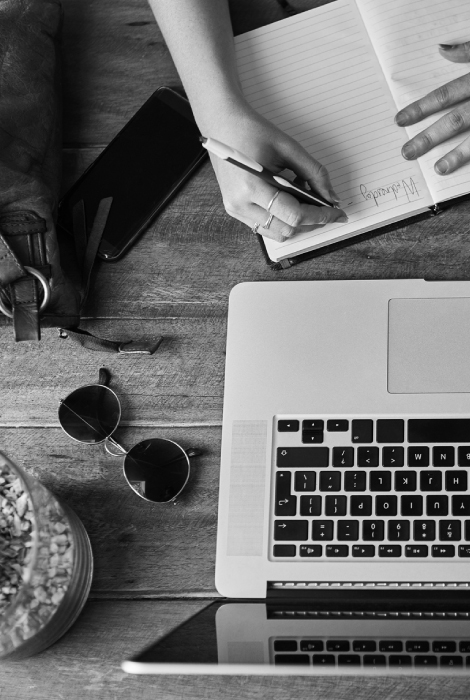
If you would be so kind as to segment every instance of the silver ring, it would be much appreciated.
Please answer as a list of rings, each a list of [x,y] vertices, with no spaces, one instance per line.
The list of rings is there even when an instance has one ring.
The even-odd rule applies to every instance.
[[[274,215],[272,214],[270,214],[266,222],[263,227],[265,229],[269,229],[270,226],[274,217]]]
[[[257,221],[253,226],[251,230],[254,234],[257,234],[258,232],[259,227],[260,229],[260,225]]]
[[[46,308],[50,300],[51,294],[50,287],[48,281],[44,275],[34,268],[29,266],[23,266],[25,271],[40,281],[43,289],[44,296],[41,304],[39,310],[40,314]],[[0,311],[9,318],[13,318],[13,313],[8,308],[0,298]]]
[[[278,196],[280,192],[280,190],[277,190],[271,199],[267,207],[266,206],[266,211],[269,212],[274,202]],[[266,226],[265,227],[266,229]]]

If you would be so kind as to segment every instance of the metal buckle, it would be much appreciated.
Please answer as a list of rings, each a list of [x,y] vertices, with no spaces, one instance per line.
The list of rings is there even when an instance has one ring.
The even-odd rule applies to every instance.
[[[34,268],[29,266],[23,266],[25,271],[30,275],[38,279],[41,283],[43,290],[43,299],[41,304],[39,308],[39,313],[43,312],[47,306],[50,300],[51,294],[50,286],[48,281],[44,275]],[[13,313],[5,304],[0,297],[0,310],[6,317],[13,318]]]

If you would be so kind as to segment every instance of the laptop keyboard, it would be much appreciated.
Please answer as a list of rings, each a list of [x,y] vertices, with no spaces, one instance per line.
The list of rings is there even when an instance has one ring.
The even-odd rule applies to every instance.
[[[303,417],[275,417],[274,479],[271,552],[273,559],[405,559],[449,559],[464,560],[470,558],[470,494],[468,488],[468,472],[470,468],[470,419],[401,418]]]
[[[470,667],[470,644],[469,640],[439,639],[434,640],[404,639],[388,639],[362,638],[358,639],[336,638],[309,638],[276,638],[271,640],[271,657],[275,664],[288,665],[339,666],[407,668],[441,668],[454,669]]]

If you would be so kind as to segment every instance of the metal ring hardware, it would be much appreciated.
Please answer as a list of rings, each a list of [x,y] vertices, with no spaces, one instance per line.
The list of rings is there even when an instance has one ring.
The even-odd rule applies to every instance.
[[[29,266],[23,266],[25,271],[30,275],[38,279],[41,283],[43,290],[43,299],[41,304],[39,308],[39,313],[43,312],[49,303],[51,295],[50,285],[48,281],[44,275],[34,268]],[[9,318],[13,318],[13,313],[5,304],[0,297],[0,311]]]

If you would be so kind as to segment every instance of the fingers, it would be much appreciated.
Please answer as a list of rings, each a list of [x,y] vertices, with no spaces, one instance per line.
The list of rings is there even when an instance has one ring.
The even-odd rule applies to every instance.
[[[413,160],[423,155],[439,144],[460,133],[470,128],[470,100],[469,102],[454,110],[445,115],[433,124],[403,145],[402,152],[403,157],[408,160]]]
[[[339,198],[332,186],[327,169],[322,164],[307,153],[297,142],[294,141],[289,143],[289,150],[283,151],[283,158],[284,166],[294,171],[298,177],[307,182],[313,190],[324,196],[327,200],[335,203],[339,203]]]
[[[470,136],[459,145],[459,146],[452,150],[442,158],[437,161],[434,167],[437,173],[443,175],[450,174],[462,166],[470,161]]]
[[[470,62],[470,42],[466,42],[461,44],[455,45],[451,45],[439,44],[439,50],[440,54],[447,59],[453,62],[463,63],[466,62]]]
[[[437,112],[455,105],[464,100],[470,98],[470,73],[445,84],[433,91],[429,93],[418,101],[412,103],[402,110],[398,112],[395,118],[396,123],[401,127],[412,125]]]

